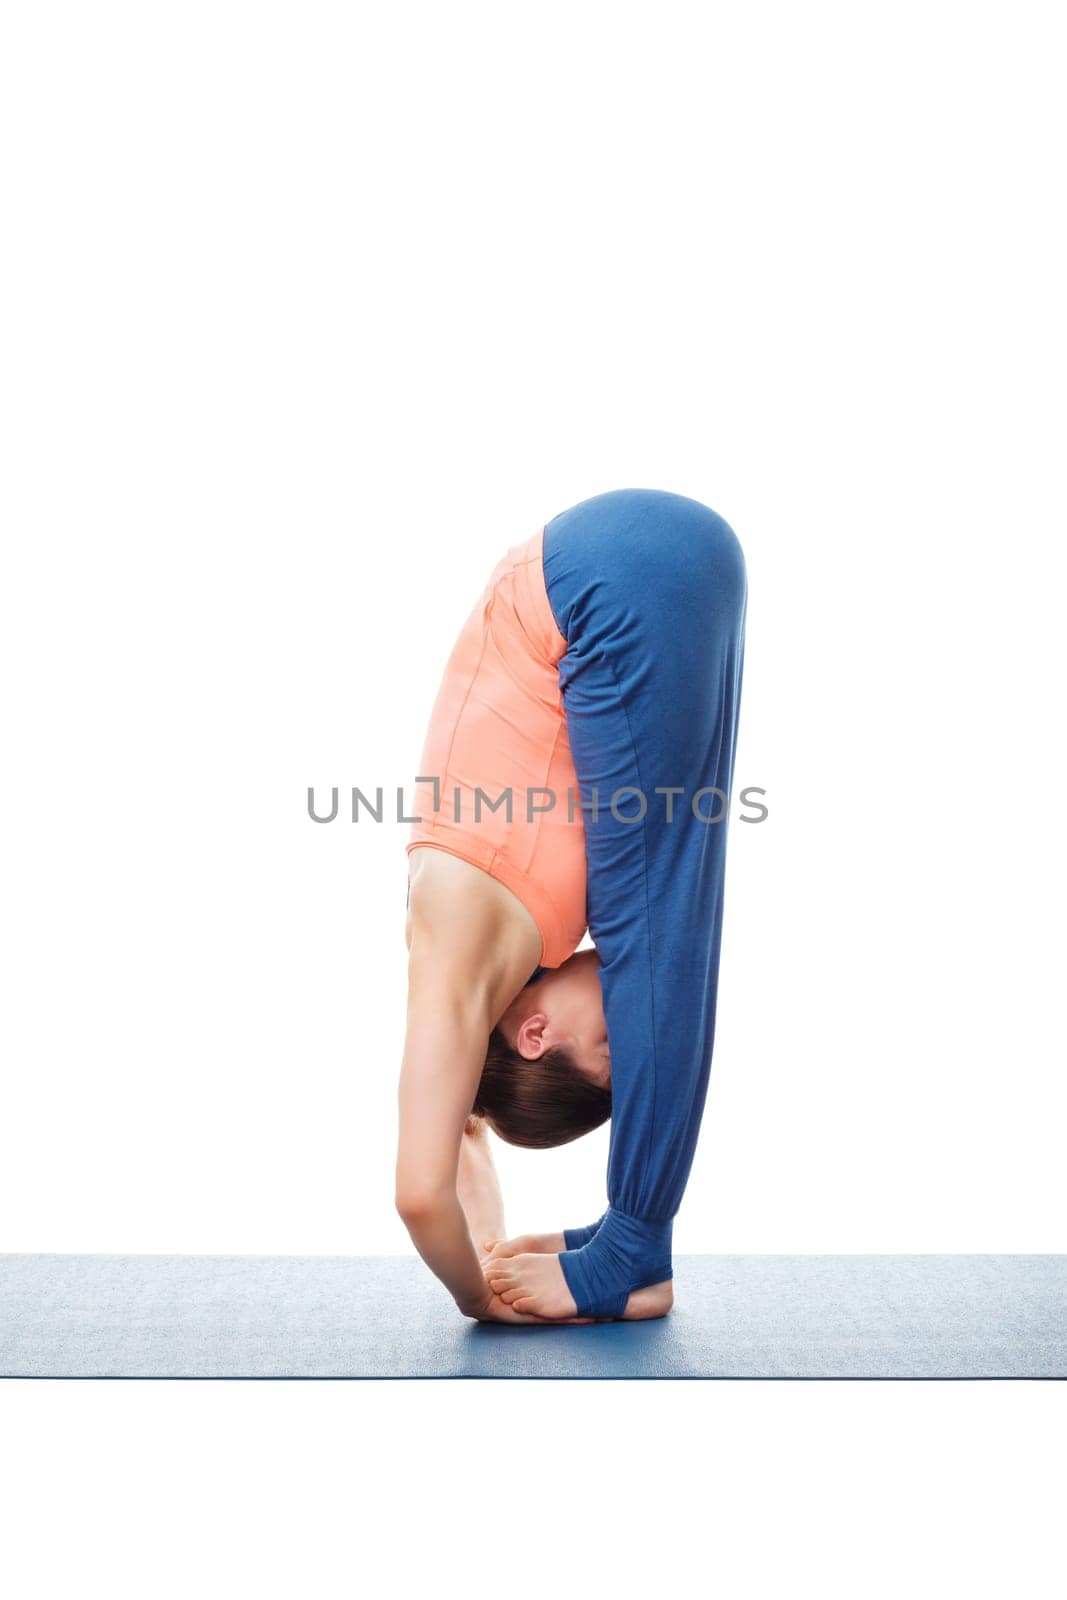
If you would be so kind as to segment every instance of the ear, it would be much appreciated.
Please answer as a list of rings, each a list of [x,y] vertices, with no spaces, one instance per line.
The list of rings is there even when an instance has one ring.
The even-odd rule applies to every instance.
[[[529,1060],[538,1060],[549,1047],[549,1019],[545,1013],[538,1011],[530,1014],[521,1022],[516,1031],[515,1046],[520,1055]]]

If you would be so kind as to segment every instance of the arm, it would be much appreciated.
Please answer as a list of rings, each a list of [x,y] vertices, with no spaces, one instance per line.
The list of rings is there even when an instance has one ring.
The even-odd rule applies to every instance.
[[[599,1223],[589,1228],[546,1234],[525,1234],[511,1240],[507,1239],[503,1199],[493,1159],[487,1124],[480,1118],[470,1117],[461,1142],[458,1179],[458,1195],[467,1220],[473,1243],[483,1262],[491,1256],[497,1258],[524,1252],[556,1253],[585,1243],[595,1233]]]
[[[491,1028],[534,965],[541,935],[526,913],[514,923],[515,898],[486,873],[442,851],[422,851],[408,910],[408,992],[407,1027],[399,1093],[399,1141],[396,1174],[396,1205],[418,1252],[451,1293],[464,1314],[483,1320],[527,1323],[543,1320],[514,1310],[495,1295],[484,1276],[477,1248],[488,1243],[483,1230],[503,1231],[502,1204],[485,1126],[477,1134],[471,1111],[482,1075]]]
[[[490,1027],[471,1005],[434,978],[414,950],[409,961],[409,998],[407,1028],[399,1091],[400,1132],[396,1176],[396,1206],[420,1255],[449,1290],[465,1315],[478,1316],[492,1297],[482,1273],[458,1192],[461,1142],[484,1062]]]
[[[482,1119],[470,1117],[461,1141],[459,1160],[457,1192],[475,1248],[481,1257],[490,1242],[502,1239],[506,1236],[503,1199],[495,1167],[486,1123]]]

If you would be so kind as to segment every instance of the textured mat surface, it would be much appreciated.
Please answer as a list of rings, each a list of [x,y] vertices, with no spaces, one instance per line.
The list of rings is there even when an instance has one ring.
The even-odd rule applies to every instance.
[[[681,1256],[675,1262],[675,1310],[665,1320],[572,1327],[479,1326],[460,1317],[447,1294],[415,1257],[314,1257],[25,1254],[0,1256],[0,1375],[11,1377],[504,1378],[1055,1378],[1067,1377],[1067,1255]]]

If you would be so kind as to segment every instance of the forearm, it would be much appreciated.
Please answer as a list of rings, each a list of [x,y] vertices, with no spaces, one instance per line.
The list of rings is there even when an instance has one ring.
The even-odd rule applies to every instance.
[[[488,1289],[468,1227],[468,1222],[457,1195],[442,1195],[439,1200],[403,1217],[415,1248],[430,1269],[449,1290],[461,1311],[468,1315],[475,1315],[487,1299]]]
[[[457,1178],[457,1192],[476,1252],[481,1256],[487,1243],[506,1238],[506,1230],[503,1197],[493,1159],[487,1129],[484,1123],[475,1122],[463,1136]]]
[[[486,1051],[489,1027],[475,997],[459,994],[432,971],[410,985],[407,1029],[399,1092],[400,1123],[396,1183],[397,1206],[419,1254],[450,1291],[465,1314],[475,1314],[486,1298],[487,1288],[459,1195],[465,1130]]]

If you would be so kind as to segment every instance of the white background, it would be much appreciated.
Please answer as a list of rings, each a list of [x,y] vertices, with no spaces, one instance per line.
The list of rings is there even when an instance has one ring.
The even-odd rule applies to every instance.
[[[768,789],[769,821],[732,827],[718,1037],[705,1130],[674,1240],[682,1251],[1056,1251],[1064,1249],[1062,710],[1063,110],[1052,6],[464,4],[9,6],[0,43],[3,248],[2,935],[0,1249],[374,1253],[408,1248],[391,1204],[395,1086],[403,1023],[404,827],[308,821],[305,790],[409,783],[440,672],[456,631],[501,553],[576,500],[620,485],[668,488],[708,502],[739,532],[749,565],[748,652],[736,777]],[[109,1436],[115,1472],[154,1448],[161,1494],[175,1497],[207,1448],[236,1514],[201,1518],[217,1593],[349,1593],[368,1541],[402,1539],[413,1522],[463,1571],[451,1515],[478,1531],[470,1583],[533,1593],[594,1572],[642,1591],[691,1557],[733,1597],[795,1590],[810,1558],[820,1593],[881,1593],[869,1564],[903,1481],[915,1536],[942,1542],[913,1572],[898,1541],[885,1572],[917,1594],[1001,1592],[1059,1593],[1041,1561],[1041,1453],[1059,1391],[1047,1387],[605,1386],[172,1386],[6,1388],[2,1404],[26,1412],[26,1465],[48,1458],[99,1544],[82,1429]],[[602,1209],[606,1132],[548,1156],[499,1149],[511,1228],[581,1224]],[[681,1476],[657,1481],[659,1527],[638,1559],[606,1531],[666,1455]],[[357,1475],[421,1420],[426,1452],[395,1468],[395,1525]],[[410,1500],[404,1471],[433,1475],[438,1429],[456,1451],[430,1499]],[[43,1562],[19,1594],[60,1593],[60,1569]],[[946,1495],[942,1517],[918,1515],[921,1474]],[[166,1511],[141,1509],[147,1560]],[[257,1492],[268,1437],[282,1475]],[[138,1543],[115,1581],[138,1593]],[[718,1542],[693,1483],[726,1515]],[[685,1467],[681,1423],[706,1442]]]

